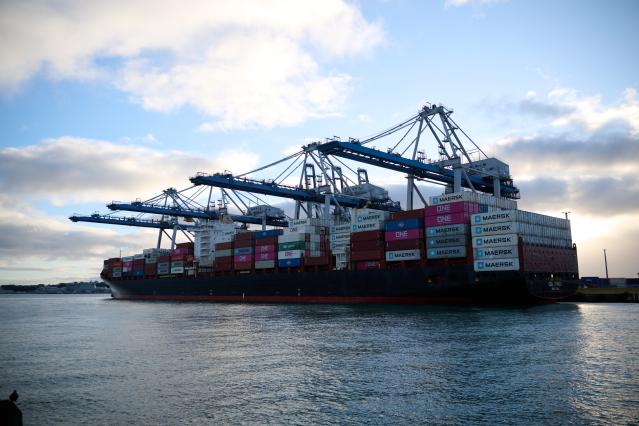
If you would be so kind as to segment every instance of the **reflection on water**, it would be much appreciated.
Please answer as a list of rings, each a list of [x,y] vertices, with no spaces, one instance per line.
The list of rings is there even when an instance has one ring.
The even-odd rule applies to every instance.
[[[580,344],[574,370],[572,386],[574,386],[576,395],[572,403],[577,410],[586,414],[585,418],[592,422],[610,422],[619,424],[635,422],[639,419],[639,340],[636,327],[639,323],[639,310],[636,304],[581,304],[582,320],[577,331]]]
[[[637,305],[610,305],[562,304],[527,308],[267,305],[126,302],[108,300],[101,296],[0,296],[0,373],[0,397],[17,387],[28,424],[178,423],[187,421],[193,424],[228,423],[456,423],[631,423],[638,420],[635,407],[639,406]]]

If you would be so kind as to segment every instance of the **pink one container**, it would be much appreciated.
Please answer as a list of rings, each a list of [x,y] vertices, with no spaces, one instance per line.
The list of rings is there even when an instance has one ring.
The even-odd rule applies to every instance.
[[[450,213],[467,213],[472,214],[479,213],[479,204],[472,202],[459,201],[457,202],[428,206],[425,209],[425,216],[435,216]]]
[[[423,230],[418,228],[408,229],[392,231],[385,231],[385,241],[393,241],[413,239],[419,239],[423,238]]]
[[[468,212],[462,213],[454,213],[442,214],[434,216],[427,216],[425,219],[425,225],[428,227],[432,227],[445,225],[464,224],[470,223],[470,217],[472,213]]]
[[[255,257],[256,261],[276,260],[276,253],[273,251],[269,252],[256,253]]]
[[[276,251],[276,246],[271,244],[272,245],[256,245],[255,248],[255,253],[275,253]]]
[[[234,262],[251,262],[253,259],[253,254],[246,254],[244,255],[235,255],[234,258]]]

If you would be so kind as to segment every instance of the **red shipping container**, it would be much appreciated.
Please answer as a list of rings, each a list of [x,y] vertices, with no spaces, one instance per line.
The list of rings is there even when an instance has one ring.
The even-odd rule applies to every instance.
[[[274,253],[276,250],[276,245],[274,244],[270,244],[266,245],[256,245],[255,248],[255,253]]]
[[[243,233],[239,233],[235,234],[234,239],[236,242],[241,241],[253,241],[255,238],[255,233],[253,232],[241,232]]]
[[[171,258],[171,256],[159,256],[158,259],[158,263],[166,262],[170,262]]]
[[[252,269],[253,267],[253,262],[251,261],[247,261],[249,262],[236,262],[234,266],[234,269],[237,270],[245,270]]]
[[[238,241],[235,241],[234,246],[234,248],[240,248],[249,247],[253,247],[254,243],[254,241],[252,240],[242,240]]]
[[[463,212],[465,213],[453,213],[443,214],[435,216],[427,216],[425,219],[425,225],[428,227],[432,227],[445,225],[464,224],[470,223],[470,219],[471,213]]]
[[[170,262],[177,261],[182,261],[186,260],[186,256],[184,255],[174,255],[170,256]]]
[[[115,262],[111,265],[113,268],[118,267],[122,267],[122,262]]]
[[[276,245],[278,242],[278,238],[274,236],[270,237],[256,238],[256,245]]]
[[[385,243],[386,251],[409,250],[417,249],[424,250],[424,239],[412,239],[410,240],[404,240],[388,241]]]
[[[351,242],[351,251],[362,251],[375,250],[380,248],[384,248],[384,240],[366,240],[364,241]]]
[[[224,250],[233,249],[233,242],[226,242],[222,243],[216,243],[215,246],[216,251],[220,250]]]
[[[351,251],[350,257],[352,261],[375,260],[380,260],[385,258],[384,249],[377,249],[379,250],[359,251]]]
[[[352,233],[350,239],[351,243],[361,241],[379,240],[383,240],[384,235],[384,231],[366,231],[362,232],[358,232]]]
[[[427,206],[425,209],[425,216],[435,216],[443,214],[454,213],[467,213],[472,214],[479,213],[479,204],[472,202],[457,201],[459,202],[455,202],[446,204],[442,204],[431,206]]]
[[[189,250],[188,248],[176,248],[171,251],[171,255],[184,255],[193,254],[193,250]]]
[[[314,266],[327,265],[331,263],[332,257],[330,254],[325,254],[325,255],[317,257],[306,257],[304,260],[305,265],[310,266]]]
[[[255,260],[258,261],[273,260],[277,260],[277,257],[276,252],[272,251],[273,252],[265,252],[259,253],[255,255]]]
[[[192,242],[185,242],[183,243],[178,243],[176,244],[176,248],[185,248],[189,250],[194,250],[194,243]]]
[[[425,215],[425,209],[421,209],[409,210],[408,211],[392,212],[390,214],[390,220],[394,220],[417,219],[422,219]]]
[[[416,229],[408,229],[392,231],[385,231],[385,240],[388,241],[406,240],[413,239],[423,239],[424,237],[423,229],[419,229],[415,228]]]
[[[144,275],[156,275],[157,269],[157,264],[146,264],[144,268]]]
[[[359,270],[376,269],[382,269],[383,262],[379,261],[359,261],[355,263],[355,269]]]

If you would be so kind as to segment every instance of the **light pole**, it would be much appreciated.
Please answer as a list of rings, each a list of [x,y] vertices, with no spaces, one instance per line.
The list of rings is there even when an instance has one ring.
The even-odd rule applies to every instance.
[[[570,211],[563,211],[562,213],[566,214],[565,215],[565,219],[568,220],[568,214],[572,212]]]
[[[605,265],[606,279],[606,285],[610,284],[609,283],[608,267],[607,262],[607,252],[606,254],[607,249],[603,249]]]

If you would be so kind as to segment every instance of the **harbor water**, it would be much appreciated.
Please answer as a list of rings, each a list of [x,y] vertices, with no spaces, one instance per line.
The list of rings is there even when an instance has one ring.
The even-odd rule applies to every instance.
[[[639,422],[639,304],[560,304],[523,308],[320,305],[232,304],[115,301],[104,295],[0,295],[0,399],[6,399],[14,388],[20,395],[18,402],[27,425],[120,424],[536,424],[631,424]]]

